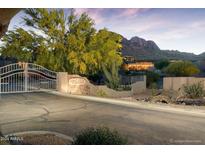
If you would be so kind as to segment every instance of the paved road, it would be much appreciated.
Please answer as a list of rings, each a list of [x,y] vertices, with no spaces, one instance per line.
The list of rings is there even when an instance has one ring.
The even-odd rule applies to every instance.
[[[205,117],[180,113],[149,109],[125,107],[111,104],[79,100],[45,93],[29,93],[25,94],[10,94],[1,96],[0,103],[0,125],[2,133],[5,134],[23,131],[37,131],[35,130],[53,131],[72,136],[79,131],[84,128],[92,126],[107,126],[116,129],[123,135],[127,136],[130,144],[205,144]]]

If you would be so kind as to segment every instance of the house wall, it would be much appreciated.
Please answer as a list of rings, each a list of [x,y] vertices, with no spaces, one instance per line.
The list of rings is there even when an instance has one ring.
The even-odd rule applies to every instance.
[[[179,91],[183,86],[183,85],[187,84],[191,84],[195,83],[202,82],[202,83],[205,87],[205,78],[193,77],[167,77],[163,78],[163,89],[166,90],[170,90]]]

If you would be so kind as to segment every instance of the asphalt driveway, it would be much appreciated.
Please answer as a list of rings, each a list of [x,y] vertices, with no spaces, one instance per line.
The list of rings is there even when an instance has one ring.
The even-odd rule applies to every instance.
[[[157,110],[149,108],[145,109],[135,107],[135,108],[91,101],[65,97],[46,93],[28,93],[26,94],[12,94],[2,95],[0,101],[0,128],[3,134],[25,131],[34,131],[38,130],[49,131],[53,131],[68,135],[69,136],[73,136],[82,129],[92,126],[106,126],[117,130],[123,135],[127,136],[130,144],[205,144],[205,116],[170,112],[161,110]]]

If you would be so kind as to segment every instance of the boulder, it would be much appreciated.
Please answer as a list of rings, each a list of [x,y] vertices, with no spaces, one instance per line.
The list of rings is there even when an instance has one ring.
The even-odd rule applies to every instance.
[[[151,101],[157,103],[161,103],[170,104],[174,102],[170,99],[170,97],[163,95],[160,95],[152,97]]]

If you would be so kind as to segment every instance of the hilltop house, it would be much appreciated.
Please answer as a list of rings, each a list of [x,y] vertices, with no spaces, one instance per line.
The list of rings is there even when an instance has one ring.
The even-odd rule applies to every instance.
[[[154,63],[149,61],[137,61],[134,57],[130,56],[125,56],[124,58],[124,62],[122,67],[124,70],[131,71],[145,71],[154,69]]]

